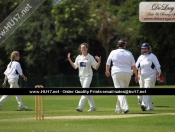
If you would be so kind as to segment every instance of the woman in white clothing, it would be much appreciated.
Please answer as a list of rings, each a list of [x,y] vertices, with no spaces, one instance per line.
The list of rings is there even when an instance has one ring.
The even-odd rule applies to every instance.
[[[4,81],[2,85],[4,88],[6,85],[6,83],[7,79],[10,86],[10,88],[19,88],[18,82],[19,76],[19,75],[25,80],[23,81],[27,81],[27,79],[23,73],[19,62],[18,62],[20,58],[19,53],[18,51],[15,51],[11,53],[11,61],[8,65],[7,68],[4,73],[5,75]],[[18,109],[21,110],[27,110],[27,107],[23,105],[22,98],[20,95],[16,95],[16,99],[18,103],[19,107]],[[0,111],[2,108],[2,103],[6,101],[10,96],[11,95],[3,95],[0,100]]]
[[[80,81],[82,88],[89,88],[90,84],[92,80],[93,73],[92,71],[92,67],[97,70],[99,68],[101,61],[101,57],[95,56],[95,60],[93,56],[88,53],[88,45],[87,43],[83,43],[81,44],[80,45],[81,55],[78,55],[75,60],[75,63],[73,63],[70,57],[71,54],[69,52],[67,56],[70,63],[74,69],[79,69],[79,75]],[[77,111],[82,112],[84,107],[84,105],[86,101],[87,98],[90,106],[89,112],[91,111],[95,111],[96,109],[96,107],[93,99],[91,95],[82,95],[78,105],[78,108],[76,108]],[[96,61],[97,59],[98,63]]]
[[[156,79],[157,75],[158,77],[162,75],[161,71],[160,67],[161,67],[157,58],[153,53],[150,53],[150,45],[147,43],[143,43],[141,47],[141,49],[142,55],[140,55],[136,63],[136,67],[141,69],[140,70],[139,83],[141,88],[154,88],[155,86]],[[149,110],[154,110],[154,104],[153,106],[152,96],[150,95],[143,95],[142,98],[141,107],[142,111]]]
[[[114,84],[115,88],[128,88],[131,78],[132,73],[132,69],[135,76],[135,81],[138,82],[137,69],[136,71],[135,61],[133,56],[131,52],[127,50],[125,50],[127,42],[124,40],[122,39],[118,41],[118,49],[111,51],[111,52],[107,60],[106,65],[106,70],[105,75],[109,77],[110,75],[110,71],[109,71],[111,63],[111,61],[113,65],[111,69],[111,74]],[[116,106],[115,112],[119,113],[123,113],[125,114],[129,112],[129,107],[126,96],[124,95],[118,95],[118,98]]]
[[[138,104],[141,105],[142,100],[141,102],[142,99],[142,96],[140,95],[137,96],[138,100]],[[138,79],[139,77],[140,79],[141,70],[140,66],[138,69]],[[143,88],[142,83],[143,82],[139,79],[139,84],[140,88]],[[151,54],[152,52],[152,47],[150,45],[149,49],[149,53],[147,54]],[[142,51],[141,49],[141,53],[142,55]]]

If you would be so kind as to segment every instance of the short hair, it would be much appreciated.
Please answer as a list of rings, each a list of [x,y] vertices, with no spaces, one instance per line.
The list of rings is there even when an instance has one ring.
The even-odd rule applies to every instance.
[[[89,44],[85,42],[82,43],[78,46],[82,47],[80,46],[84,45],[88,48],[89,48]]]

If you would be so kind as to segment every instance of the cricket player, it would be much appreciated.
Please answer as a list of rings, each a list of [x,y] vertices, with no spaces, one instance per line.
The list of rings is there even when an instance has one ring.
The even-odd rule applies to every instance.
[[[156,78],[158,73],[158,76],[160,76],[162,75],[160,67],[161,67],[157,58],[153,53],[150,53],[150,45],[147,43],[143,43],[141,47],[141,51],[142,55],[140,55],[136,63],[136,67],[139,68],[140,68],[140,76],[139,83],[141,88],[154,88],[155,86]],[[141,107],[142,111],[149,110],[154,110],[154,106],[152,100],[152,96],[150,95],[143,95],[142,98]]]
[[[138,72],[139,84],[140,88],[143,88],[143,85],[141,79],[140,81],[141,68],[138,68]],[[140,95],[137,96],[138,100],[138,104],[141,105],[142,96]],[[149,50],[149,54],[153,53],[152,52],[152,47],[150,45]],[[142,53],[141,52],[141,54],[142,54]],[[156,69],[155,68],[155,70],[156,70]]]
[[[135,76],[135,81],[138,82],[138,77],[134,58],[131,52],[125,49],[126,47],[127,42],[125,40],[121,39],[118,42],[118,49],[111,51],[111,52],[108,57],[106,64],[106,71],[105,73],[108,78],[110,75],[110,71],[109,71],[111,63],[111,61],[113,65],[111,69],[111,74],[115,88],[128,88],[131,78],[132,73],[132,69]],[[129,107],[126,96],[124,95],[118,95],[118,100],[117,100],[115,112],[119,113],[123,113],[125,114],[129,112]]]
[[[4,73],[5,75],[4,81],[2,85],[4,88],[6,85],[6,81],[8,80],[9,85],[10,83],[10,88],[19,88],[18,82],[19,76],[20,75],[26,82],[27,80],[27,79],[23,73],[19,62],[18,62],[20,58],[19,53],[18,51],[15,51],[11,53],[11,61],[8,65],[7,68]],[[26,105],[25,107],[22,101],[22,97],[20,95],[16,95],[16,99],[18,103],[19,107],[18,109],[21,110],[27,110],[27,109]],[[2,103],[6,101],[10,96],[11,95],[3,95],[0,100],[0,111],[2,108]]]
[[[74,69],[79,69],[79,75],[80,81],[82,88],[89,88],[89,87],[91,83],[93,74],[92,67],[96,70],[99,68],[101,61],[101,57],[95,56],[95,60],[93,56],[88,53],[88,45],[87,43],[84,43],[80,44],[81,55],[78,55],[76,58],[74,64],[72,61],[70,57],[70,53],[69,52],[67,56],[70,63]],[[94,111],[96,111],[97,108],[96,107],[93,99],[91,95],[82,95],[78,105],[78,108],[76,108],[77,111],[82,112],[84,108],[84,103],[85,105],[86,99],[87,99],[90,106],[89,112]],[[97,62],[98,60],[98,64]]]

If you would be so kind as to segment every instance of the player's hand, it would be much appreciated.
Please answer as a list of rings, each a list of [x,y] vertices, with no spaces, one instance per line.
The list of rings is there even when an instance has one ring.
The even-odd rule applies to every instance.
[[[4,87],[6,87],[6,82],[5,82],[1,85]]]
[[[23,81],[27,81],[27,78],[23,78]]]
[[[140,80],[140,74],[138,74],[138,80]]]
[[[99,62],[101,62],[101,55],[100,57],[96,56],[95,55],[95,59]]]
[[[110,72],[108,71],[105,72],[105,73],[108,78],[110,76]]]
[[[68,60],[70,58],[71,54],[69,53],[67,54]]]
[[[157,80],[160,82],[164,82],[164,78],[162,72],[158,77],[157,75]]]
[[[135,76],[135,81],[137,84],[139,80],[138,76]]]

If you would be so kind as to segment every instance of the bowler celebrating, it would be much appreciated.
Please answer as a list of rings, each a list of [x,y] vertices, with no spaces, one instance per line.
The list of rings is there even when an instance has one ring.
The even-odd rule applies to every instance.
[[[93,74],[92,70],[91,66],[92,67],[97,70],[99,68],[101,61],[101,57],[95,56],[95,60],[93,56],[88,53],[88,45],[87,43],[83,43],[81,44],[80,45],[81,55],[78,55],[76,58],[75,63],[72,62],[70,57],[70,53],[69,52],[67,56],[70,63],[74,69],[78,68],[79,70],[79,75],[80,81],[82,88],[89,88],[90,84],[91,83]],[[78,105],[78,108],[76,108],[77,111],[82,112],[84,107],[84,105],[86,101],[87,98],[90,106],[89,112],[91,111],[95,111],[96,109],[96,107],[93,99],[91,95],[82,95]],[[98,63],[96,61],[97,59]]]

